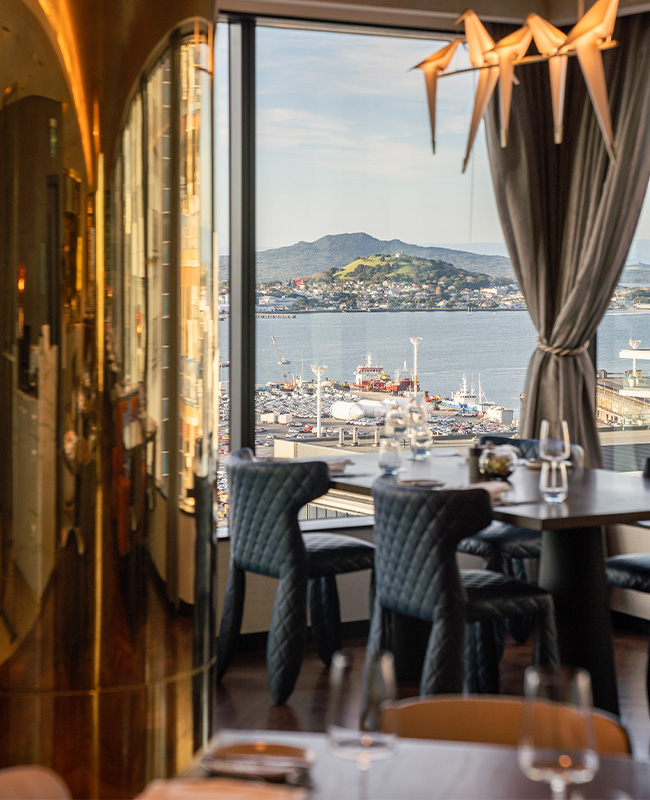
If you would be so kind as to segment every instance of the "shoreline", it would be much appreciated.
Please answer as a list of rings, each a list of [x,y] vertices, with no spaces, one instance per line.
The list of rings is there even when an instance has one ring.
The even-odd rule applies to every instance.
[[[270,318],[289,318],[293,316],[309,314],[343,314],[392,313],[463,313],[468,316],[465,306],[464,308],[408,309],[351,309],[347,310],[319,309],[298,309],[286,312],[255,312],[255,317]],[[498,308],[494,309],[482,308],[472,309],[470,316],[476,313],[491,313],[493,314],[503,312],[509,313],[514,312],[527,312],[527,308]],[[229,313],[219,313],[219,320],[224,320],[229,318]]]

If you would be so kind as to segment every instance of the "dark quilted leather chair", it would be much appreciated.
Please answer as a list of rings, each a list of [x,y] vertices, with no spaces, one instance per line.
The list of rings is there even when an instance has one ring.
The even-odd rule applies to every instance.
[[[650,553],[635,553],[612,556],[606,559],[606,575],[608,584],[616,587],[650,593]],[[650,642],[649,640],[648,661],[646,676],[646,685],[648,701],[650,702]]]
[[[221,680],[231,661],[241,626],[244,601],[246,571],[279,578],[267,644],[267,668],[273,703],[283,704],[292,693],[302,664],[307,632],[307,597],[308,589],[313,640],[319,656],[329,666],[332,654],[341,647],[339,602],[335,575],[374,568],[374,545],[356,538],[329,532],[301,533],[297,514],[305,504],[326,493],[330,487],[328,467],[324,462],[273,462],[255,461],[251,450],[245,449],[230,454],[226,462],[230,496],[229,528],[231,543],[231,562],[217,649],[217,680]]]
[[[494,520],[487,528],[461,541],[458,546],[458,551],[477,556],[483,559],[484,568],[512,576],[522,580],[529,580],[524,560],[529,559],[539,559],[541,548],[541,536],[539,532]],[[539,459],[539,439],[521,439],[488,434],[479,437],[479,443],[483,445],[489,442],[498,445],[507,444],[516,448],[521,458],[530,459]],[[510,630],[515,639],[520,643],[525,643],[530,633],[530,623],[523,618],[511,622]],[[571,445],[571,461],[581,467],[584,462],[584,451],[580,445]]]
[[[491,503],[488,493],[481,489],[455,490],[432,490],[423,487],[399,486],[391,476],[381,476],[372,489],[375,505],[375,596],[367,654],[392,646],[390,611],[432,623],[420,681],[420,694],[461,693],[465,684],[465,658],[468,654],[468,691],[497,693],[499,648],[495,641],[493,621],[534,613],[537,623],[536,659],[546,663],[557,663],[558,655],[552,596],[540,588],[495,572],[480,570],[458,570],[455,551],[460,540],[485,528],[491,520]],[[466,649],[466,622],[470,633]]]
[[[617,587],[646,593],[650,593],[650,553],[634,553],[612,556],[606,559],[606,575],[608,584]],[[648,661],[646,677],[647,696],[650,703],[650,643],[649,641]],[[644,476],[650,475],[650,459],[645,463]]]

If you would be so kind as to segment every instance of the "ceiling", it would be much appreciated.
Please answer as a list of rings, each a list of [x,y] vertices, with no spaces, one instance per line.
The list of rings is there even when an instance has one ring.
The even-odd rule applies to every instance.
[[[30,95],[39,95],[65,102],[72,111],[71,90],[75,90],[75,99],[85,104],[81,125],[87,167],[92,174],[91,131],[95,126],[92,103],[97,102],[101,135],[100,148],[110,154],[117,137],[128,96],[155,45],[180,21],[198,17],[208,20],[218,9],[274,15],[431,29],[452,29],[455,18],[469,0],[181,0],[160,4],[159,0],[60,0],[0,0],[0,106]],[[556,24],[571,24],[576,20],[577,4],[572,0],[471,0],[472,8],[485,20],[519,22],[532,9]],[[67,39],[73,43],[66,54],[75,53],[77,58],[71,80],[67,80],[58,46],[42,9],[55,16]],[[619,0],[619,14],[650,10],[650,2]],[[69,136],[80,133],[71,125],[66,125]]]
[[[69,92],[54,48],[38,18],[43,16],[37,0],[3,0],[0,4],[0,90],[4,92],[8,87],[12,87],[11,100],[30,94],[41,95],[61,100],[69,100]],[[398,18],[420,20],[438,16],[449,25],[469,0],[362,0],[339,0],[308,2],[300,0],[223,0],[218,3],[219,9],[246,10],[269,14],[277,13],[298,15],[311,9],[309,16],[321,16],[346,18],[378,12],[398,24]],[[473,0],[470,5],[482,18],[507,21],[520,21],[528,10],[535,10],[553,22],[570,22],[576,18],[577,0],[531,0],[525,3],[515,0]],[[620,14],[640,10],[650,10],[650,2],[641,3],[634,0],[619,0]],[[120,18],[119,7],[129,8],[129,0],[118,0],[111,4],[115,17]],[[100,7],[92,2],[93,13]],[[83,0],[78,0],[79,6],[83,6]],[[586,0],[586,7],[592,4]],[[71,5],[78,5],[72,0]]]
[[[55,51],[42,25],[34,14],[22,0],[3,0],[0,4],[0,90],[3,94],[3,102],[10,102],[29,95],[39,95],[65,102],[69,101],[69,91]]]

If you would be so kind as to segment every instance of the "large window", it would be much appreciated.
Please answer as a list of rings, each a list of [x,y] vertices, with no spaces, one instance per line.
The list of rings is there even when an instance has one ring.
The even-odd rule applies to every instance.
[[[259,389],[281,383],[279,402],[261,402],[295,414],[295,437],[312,438],[315,402],[304,397],[316,381],[311,367],[326,365],[324,414],[335,400],[346,402],[345,384],[363,383],[378,402],[389,393],[387,387],[413,377],[415,352],[410,338],[419,337],[417,383],[430,397],[451,398],[466,377],[469,391],[482,389],[489,399],[518,413],[523,372],[534,338],[524,312],[501,311],[500,282],[487,273],[493,269],[493,250],[503,250],[483,137],[477,142],[467,174],[460,174],[474,96],[472,75],[457,75],[439,81],[437,151],[433,154],[423,73],[409,70],[442,43],[407,38],[258,27],[256,41],[257,63],[257,349],[256,382]],[[441,409],[440,437],[454,417]],[[515,351],[493,346],[506,337],[512,341]],[[344,421],[328,419],[327,429],[336,433]],[[257,448],[268,442],[269,431],[258,431]],[[504,299],[518,294],[513,279]],[[359,426],[359,434],[369,434],[373,423]],[[460,51],[457,66],[467,66],[466,55]],[[369,362],[382,371],[357,369]],[[287,385],[299,388],[290,393],[282,390]]]
[[[255,428],[246,443],[260,455],[292,456],[313,453],[309,446],[376,448],[382,421],[376,409],[388,397],[419,387],[429,398],[429,417],[436,443],[468,441],[479,432],[496,429],[516,433],[526,368],[536,338],[510,267],[499,226],[483,134],[477,138],[467,172],[461,173],[474,97],[475,74],[459,74],[439,81],[436,153],[432,152],[430,124],[423,73],[409,70],[442,44],[439,40],[347,30],[338,32],[260,24],[254,28],[254,137],[255,327]],[[217,103],[223,110],[217,128],[217,164],[225,163],[228,141],[227,97],[232,46],[223,23],[217,34]],[[227,209],[242,189],[228,184],[226,168],[217,171],[220,254],[227,261],[229,251]],[[230,300],[225,283],[222,294],[221,357],[227,363]],[[318,372],[321,376],[321,427],[318,431]],[[467,66],[467,54],[458,50],[457,69]],[[229,85],[238,93],[243,84],[236,75]],[[360,416],[357,400],[369,401]],[[221,385],[226,399],[230,388],[225,378]],[[225,453],[229,443],[225,437],[219,446]]]
[[[466,174],[461,173],[474,97],[476,72],[449,76],[438,80],[436,150],[433,155],[423,73],[409,70],[441,45],[439,41],[351,29],[337,32],[259,22],[254,30],[255,122],[255,358],[256,428],[248,443],[260,454],[298,455],[317,439],[317,372],[321,372],[321,446],[374,446],[382,420],[351,408],[360,398],[379,403],[397,387],[413,389],[413,380],[429,396],[429,419],[437,442],[468,440],[484,431],[499,430],[516,435],[527,367],[535,346],[535,332],[512,272],[495,206],[483,131],[479,130]],[[627,269],[614,305],[627,304],[606,314],[598,339],[598,369],[624,373],[618,352],[643,336],[643,296],[625,288],[634,269]],[[223,214],[232,190],[220,171],[220,250],[226,259],[229,249]],[[650,217],[646,209],[629,262],[642,267]],[[217,39],[219,63],[227,63],[226,24]],[[227,337],[228,292],[223,291],[221,333]],[[459,47],[454,68],[467,66],[467,54]],[[228,73],[222,69],[219,96],[226,96]],[[229,142],[222,136],[217,152],[220,163]],[[627,426],[641,424],[638,414]],[[645,381],[637,369],[636,385]],[[334,401],[340,414],[331,416]]]

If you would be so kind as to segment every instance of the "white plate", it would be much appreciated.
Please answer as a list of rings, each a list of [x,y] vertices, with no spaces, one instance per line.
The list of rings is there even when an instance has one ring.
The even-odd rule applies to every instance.
[[[220,747],[204,755],[200,761],[201,766],[210,773],[234,777],[259,778],[267,780],[281,780],[297,770],[308,770],[315,761],[315,755],[313,751],[287,745],[271,744],[261,741],[235,743]]]

